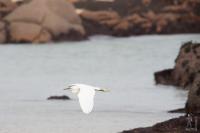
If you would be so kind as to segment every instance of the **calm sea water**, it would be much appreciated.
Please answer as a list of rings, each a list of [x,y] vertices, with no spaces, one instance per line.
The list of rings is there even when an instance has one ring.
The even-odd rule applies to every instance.
[[[181,115],[182,114],[170,114],[166,111],[178,108],[183,107],[187,97],[187,92],[173,87],[155,86],[153,74],[156,71],[173,67],[176,56],[182,43],[191,40],[200,42],[200,34],[194,35],[176,35],[154,36],[144,36],[125,38],[115,38],[102,36],[92,37],[89,41],[75,42],[69,42],[57,44],[37,45],[0,45],[0,133],[113,133],[128,129],[145,126],[149,126],[157,122]],[[88,115],[83,114],[80,109],[76,96],[67,91],[63,91],[64,87],[72,83],[83,83],[112,89],[110,93],[97,93],[95,97],[95,104],[93,112]],[[63,95],[64,93],[73,99],[69,101],[47,101],[46,98],[51,95]]]

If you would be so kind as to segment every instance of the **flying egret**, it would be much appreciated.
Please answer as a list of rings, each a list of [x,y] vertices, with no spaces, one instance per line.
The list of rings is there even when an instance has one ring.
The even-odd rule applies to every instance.
[[[108,92],[109,90],[107,89],[96,87],[88,85],[82,84],[73,84],[71,85],[70,85],[66,88],[63,90],[72,90],[70,91],[78,96],[78,97],[81,108],[84,113],[88,114],[92,111],[94,103],[94,101],[95,91]]]

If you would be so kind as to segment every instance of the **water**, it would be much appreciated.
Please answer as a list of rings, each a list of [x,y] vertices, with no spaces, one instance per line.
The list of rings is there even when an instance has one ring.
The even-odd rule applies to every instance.
[[[182,114],[170,114],[166,111],[178,108],[183,107],[187,97],[187,92],[173,87],[155,86],[153,74],[156,71],[173,67],[176,56],[182,43],[189,40],[200,41],[200,34],[194,35],[189,35],[144,36],[125,38],[115,38],[102,36],[92,37],[90,40],[81,42],[70,42],[57,44],[39,45],[1,45],[0,50],[0,133],[94,133],[113,133],[128,129],[145,126],[150,126],[157,122],[181,115]],[[97,93],[95,97],[95,104],[93,112],[89,115],[86,115],[81,112],[76,96],[67,91],[63,91],[64,87],[72,83],[83,83],[112,89],[110,93]],[[73,99],[70,101],[47,101],[46,98],[51,95],[63,95],[64,93]]]

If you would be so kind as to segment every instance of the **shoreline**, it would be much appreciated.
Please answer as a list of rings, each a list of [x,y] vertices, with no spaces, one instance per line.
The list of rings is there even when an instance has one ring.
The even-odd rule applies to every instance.
[[[7,2],[0,1],[5,6],[5,10],[0,11],[0,43],[42,43],[66,41],[80,41],[85,40],[94,35],[108,35],[116,37],[124,37],[146,35],[166,35],[200,33],[200,16],[199,12],[200,2],[197,0],[185,0],[175,4],[173,0],[165,0],[161,1],[157,0],[143,0],[139,2],[136,0],[117,0],[110,2],[103,2],[97,1],[93,2],[89,1],[84,2],[78,1],[70,3],[64,0],[54,1],[46,1],[54,5],[57,11],[52,10],[51,5],[45,4],[42,2],[47,0],[33,0],[31,1],[16,3]],[[33,11],[35,5],[41,8],[39,11]],[[37,17],[33,15],[35,13],[40,12]],[[66,13],[68,11],[70,15]],[[52,24],[56,22],[56,25]],[[28,27],[29,31],[26,30]]]
[[[187,117],[183,116],[179,116],[181,117],[171,119],[163,122],[160,122],[150,127],[142,128],[137,128],[135,129],[122,131],[122,133],[188,133],[187,128],[186,130],[187,126]],[[194,128],[192,132],[191,130],[190,133],[196,133],[199,131],[195,131]],[[200,119],[198,116],[198,121],[200,121]],[[199,128],[200,124],[198,124],[198,126]],[[200,128],[196,129],[199,130],[199,129]]]
[[[196,130],[200,128],[200,124],[197,122],[200,121],[200,106],[199,93],[198,93],[200,89],[200,74],[199,65],[200,59],[199,61],[200,55],[199,57],[200,51],[200,43],[194,43],[190,41],[183,44],[180,49],[179,53],[176,59],[175,60],[175,64],[174,68],[167,69],[160,71],[154,73],[154,76],[156,84],[169,85],[176,86],[186,90],[189,90],[188,95],[188,97],[184,108],[175,109],[167,112],[172,113],[182,113],[185,115],[178,118],[174,118],[160,123],[158,123],[150,127],[142,128],[138,128],[131,130],[124,131],[121,133],[167,133],[171,132],[176,133],[185,133],[189,131],[186,131],[187,123],[190,116],[191,116],[196,119],[194,125],[193,123],[193,128],[195,124],[196,126]],[[193,131],[191,132],[195,132],[197,131]]]

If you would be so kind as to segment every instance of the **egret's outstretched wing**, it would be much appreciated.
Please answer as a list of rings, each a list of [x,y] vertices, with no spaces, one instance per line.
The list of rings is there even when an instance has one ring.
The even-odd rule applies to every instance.
[[[81,108],[84,113],[88,114],[92,111],[94,103],[95,90],[91,88],[81,88],[79,93],[78,95],[79,101]]]

